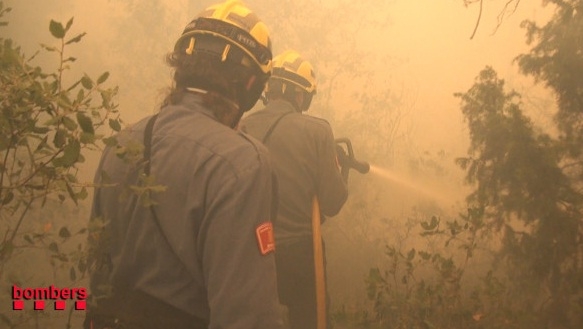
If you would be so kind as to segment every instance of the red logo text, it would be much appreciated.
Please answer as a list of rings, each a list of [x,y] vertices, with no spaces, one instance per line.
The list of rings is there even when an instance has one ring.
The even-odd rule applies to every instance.
[[[86,310],[86,299],[88,295],[86,288],[59,288],[52,285],[48,287],[27,288],[23,288],[13,285],[12,288],[13,310],[25,310],[25,301],[32,301],[32,303],[34,310],[43,310],[47,307],[47,303],[53,304],[54,310],[65,310],[67,307],[67,302],[74,302],[74,310]],[[68,304],[73,306],[73,303]]]

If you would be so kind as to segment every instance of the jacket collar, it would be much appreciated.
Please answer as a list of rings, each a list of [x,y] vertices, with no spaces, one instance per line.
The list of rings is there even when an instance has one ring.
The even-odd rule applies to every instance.
[[[269,102],[266,107],[266,109],[283,113],[290,112],[297,112],[292,104],[287,101],[281,99],[277,99]]]

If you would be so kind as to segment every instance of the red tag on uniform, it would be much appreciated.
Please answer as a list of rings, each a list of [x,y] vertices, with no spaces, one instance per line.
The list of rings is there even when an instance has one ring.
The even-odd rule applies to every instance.
[[[256,235],[258,243],[259,248],[261,255],[266,255],[270,252],[275,251],[275,244],[273,230],[273,226],[271,222],[265,222],[261,224],[256,228]]]

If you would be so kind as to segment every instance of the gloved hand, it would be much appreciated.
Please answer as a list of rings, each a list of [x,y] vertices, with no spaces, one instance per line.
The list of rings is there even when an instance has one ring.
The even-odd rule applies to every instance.
[[[344,148],[338,144],[336,144],[336,149],[337,159],[339,164],[341,168],[347,168],[350,162],[349,156],[348,155]]]
[[[340,172],[343,179],[345,183],[347,183],[350,166],[349,165],[350,163],[350,159],[347,153],[343,147],[338,144],[336,144],[337,161],[340,166]]]

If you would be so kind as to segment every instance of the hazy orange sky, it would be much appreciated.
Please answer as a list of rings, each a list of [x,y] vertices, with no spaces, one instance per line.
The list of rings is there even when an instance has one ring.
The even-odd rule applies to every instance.
[[[543,8],[540,1],[521,1],[516,13],[506,17],[496,32],[497,17],[506,1],[498,0],[485,1],[480,24],[474,39],[470,40],[479,12],[478,3],[465,8],[462,0],[391,0],[383,3],[381,12],[375,13],[375,18],[386,17],[386,24],[368,40],[365,34],[360,42],[363,50],[377,55],[391,57],[392,64],[385,67],[377,62],[373,63],[375,71],[386,74],[388,81],[383,81],[398,94],[402,94],[405,109],[408,113],[406,125],[411,129],[414,139],[421,149],[445,150],[458,155],[466,150],[467,138],[457,99],[453,97],[453,93],[467,91],[479,71],[486,65],[491,65],[508,84],[531,97],[549,97],[541,88],[532,88],[530,80],[518,75],[517,66],[512,64],[512,58],[529,50],[525,43],[525,31],[518,26],[525,19],[544,21],[552,12],[552,8]],[[119,57],[134,55],[116,53],[107,47],[111,40],[111,27],[105,23],[111,20],[123,20],[128,14],[120,10],[119,2],[107,0],[83,1],[52,1],[50,12],[42,13],[34,12],[37,7],[47,7],[46,0],[32,0],[20,1],[8,0],[7,5],[15,8],[8,16],[11,23],[7,33],[14,36],[30,53],[40,42],[52,42],[47,30],[48,23],[51,18],[65,22],[71,17],[75,17],[74,30],[87,32],[82,49],[92,49],[75,64],[84,72],[95,75],[107,70],[112,70]],[[159,90],[170,82],[169,75],[150,82],[151,90],[132,91],[146,99],[151,99],[152,107],[136,112],[127,110],[129,100],[123,97],[125,86],[121,86],[120,97],[122,116],[130,123],[152,112],[156,102],[160,100]],[[189,8],[186,1],[167,1],[167,5],[176,25],[167,27],[168,36],[178,35],[183,27],[205,4],[192,4]],[[150,52],[150,48],[133,50],[149,57],[152,67],[142,69],[163,68],[163,53]],[[350,91],[376,87],[372,84],[363,86],[359,84],[344,86],[349,92],[337,97],[337,103],[342,104],[349,102]],[[171,49],[175,38],[171,37],[158,41],[163,49]],[[113,72],[109,82],[117,85],[125,72]],[[253,8],[253,0],[245,1],[260,15],[265,8]],[[548,119],[548,111],[537,114],[543,119]],[[325,2],[332,6],[342,1],[329,0]],[[83,66],[83,63],[98,63],[98,65]],[[38,17],[31,20],[32,12]],[[139,35],[135,38],[143,38],[148,36]]]

